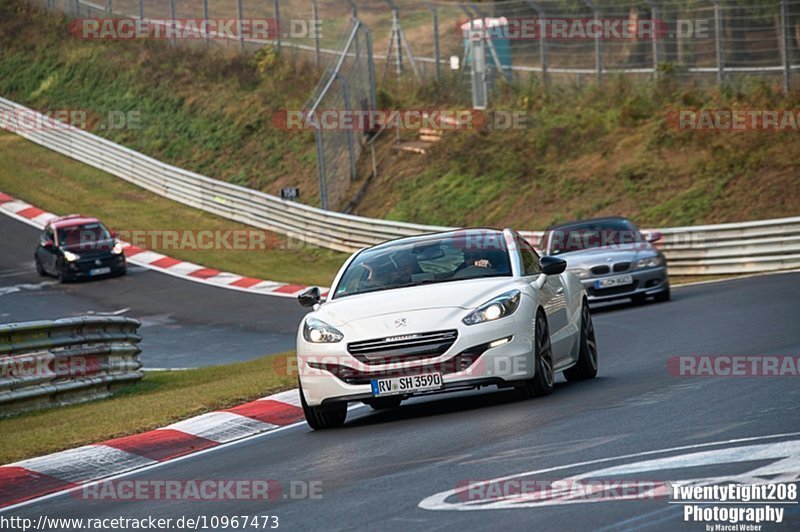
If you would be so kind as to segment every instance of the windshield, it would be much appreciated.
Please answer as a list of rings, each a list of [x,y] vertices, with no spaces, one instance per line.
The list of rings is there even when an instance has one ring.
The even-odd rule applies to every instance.
[[[334,298],[362,293],[434,283],[511,275],[509,256],[503,234],[496,232],[484,233],[473,239],[467,231],[422,240],[400,241],[365,250],[358,254],[348,266],[335,290]]]
[[[638,229],[631,223],[625,220],[603,220],[551,230],[548,235],[548,242],[549,254],[554,255],[583,250],[643,242],[644,240]]]
[[[106,228],[101,224],[96,222],[81,225],[59,228],[57,229],[58,243],[62,248],[103,249],[107,248],[112,237]]]

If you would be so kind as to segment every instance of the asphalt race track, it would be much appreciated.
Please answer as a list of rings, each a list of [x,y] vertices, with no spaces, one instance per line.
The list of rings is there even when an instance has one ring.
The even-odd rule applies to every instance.
[[[147,368],[172,368],[195,367],[229,363],[294,349],[297,325],[305,312],[294,299],[251,294],[186,281],[131,265],[126,277],[60,285],[54,278],[40,278],[35,270],[33,256],[39,233],[37,229],[5,216],[0,217],[0,323],[69,317],[91,314],[114,313],[142,321],[141,333],[143,337],[141,359]]]
[[[313,432],[303,423],[125,476],[133,480],[268,479],[280,481],[283,491],[276,501],[86,501],[78,494],[61,494],[8,511],[5,516],[40,517],[172,517],[277,515],[283,530],[325,530],[706,530],[704,521],[683,523],[683,508],[663,498],[582,502],[568,505],[509,503],[496,509],[465,504],[462,498],[447,493],[466,482],[513,476],[518,479],[555,480],[580,476],[646,481],[716,478],[738,481],[755,476],[796,481],[800,476],[800,388],[797,377],[677,377],[666,371],[667,358],[678,355],[800,355],[800,273],[791,273],[679,288],[670,303],[615,307],[594,314],[600,352],[600,375],[591,382],[567,384],[560,381],[554,394],[542,399],[516,401],[511,393],[488,390],[418,399],[391,411],[373,412],[365,407],[354,408],[343,429]],[[226,312],[191,311],[169,306],[172,299],[203,301],[206,288],[139,271],[128,279],[77,288],[47,287],[36,294],[0,296],[3,312],[12,314],[16,305],[27,318],[46,308],[80,310],[131,306],[130,315],[169,314],[186,331],[209,327],[205,339],[216,335],[210,325],[235,330]],[[321,482],[321,498],[286,499],[292,482]],[[800,530],[800,507],[786,504],[782,524],[765,526],[762,530]],[[268,324],[279,308],[286,323],[297,317],[283,311],[282,301],[260,298],[262,321]],[[4,253],[3,270],[23,269],[27,263],[11,263]],[[233,306],[220,291],[214,293],[223,310]],[[12,282],[35,282],[32,276],[19,275]],[[249,331],[255,330],[259,317],[248,317]],[[10,244],[14,252],[31,238]],[[155,327],[142,331],[149,336],[158,336]],[[31,302],[38,297],[45,301],[36,306]],[[231,302],[244,296],[231,294]]]

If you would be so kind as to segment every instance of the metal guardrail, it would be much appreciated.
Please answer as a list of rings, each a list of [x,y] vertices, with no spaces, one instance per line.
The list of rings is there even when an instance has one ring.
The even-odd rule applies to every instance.
[[[246,224],[284,234],[306,243],[345,252],[349,252],[395,238],[452,229],[447,227],[424,225],[367,218],[332,212],[289,201],[258,191],[216,180],[169,165],[82,130],[60,123],[4,98],[0,98],[0,128],[8,129],[33,142],[116,176],[169,199]],[[800,217],[740,223],[659,229],[664,235],[661,246],[670,262],[671,273],[678,275],[727,274],[767,271],[800,267]],[[41,127],[17,129],[7,119],[15,113],[33,113]],[[528,231],[522,233],[536,245],[541,233]]]
[[[0,416],[57,404],[70,404],[109,396],[114,387],[137,381],[143,377],[138,356],[140,350],[137,346],[141,339],[138,333],[140,322],[134,319],[119,317],[80,317],[46,321],[38,321],[0,325]]]

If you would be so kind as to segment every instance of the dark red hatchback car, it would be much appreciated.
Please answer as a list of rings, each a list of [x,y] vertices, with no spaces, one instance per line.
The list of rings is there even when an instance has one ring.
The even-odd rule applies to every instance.
[[[39,244],[35,253],[35,262],[38,273],[43,276],[49,275],[56,276],[60,281],[65,282],[80,279],[122,275],[126,274],[126,258],[122,247],[115,237],[98,219],[79,215],[71,215],[54,219],[46,226],[40,236]]]

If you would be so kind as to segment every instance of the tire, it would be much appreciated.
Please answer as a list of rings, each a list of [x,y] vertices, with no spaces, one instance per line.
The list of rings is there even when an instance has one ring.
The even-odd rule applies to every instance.
[[[576,365],[564,371],[564,375],[567,381],[571,382],[596,378],[598,367],[597,347],[591,314],[588,305],[585,300],[582,307],[581,324],[580,348],[579,357]]]
[[[373,409],[377,411],[399,407],[402,401],[402,396],[393,396],[391,397],[386,397],[373,399],[366,403]]]
[[[670,300],[671,296],[669,287],[668,287],[663,291],[659,293],[654,296],[654,300],[657,302],[665,302]]]
[[[36,270],[39,276],[42,277],[47,277],[47,274],[43,268],[41,262],[38,257],[35,257],[35,262]]]
[[[518,394],[523,398],[539,397],[549,395],[554,390],[554,378],[552,354],[552,349],[546,317],[543,311],[537,312],[535,328],[535,347],[534,358],[536,366],[534,377],[525,381],[521,386],[517,388]]]
[[[340,427],[344,424],[347,413],[347,403],[345,402],[322,406],[312,407],[307,405],[301,386],[299,390],[300,394],[302,407],[307,423],[312,429],[317,430]]]
[[[57,276],[59,283],[67,283],[71,281],[68,275],[65,270],[65,266],[59,261],[56,265]]]

